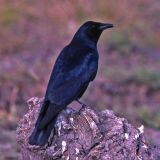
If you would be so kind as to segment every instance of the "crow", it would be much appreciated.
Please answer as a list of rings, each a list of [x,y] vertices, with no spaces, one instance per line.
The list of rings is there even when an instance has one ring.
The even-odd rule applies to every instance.
[[[91,21],[87,21],[80,27],[69,44],[65,47],[63,49],[59,55],[56,61],[52,71],[46,92],[44,101],[41,108],[38,118],[36,122],[35,127],[29,139],[29,144],[34,145],[42,146],[46,144],[56,121],[58,114],[69,104],[76,99],[79,103],[79,100],[86,90],[90,82],[93,81],[96,75],[98,67],[98,59],[97,42],[103,30],[113,27],[113,24],[107,23],[103,23]]]

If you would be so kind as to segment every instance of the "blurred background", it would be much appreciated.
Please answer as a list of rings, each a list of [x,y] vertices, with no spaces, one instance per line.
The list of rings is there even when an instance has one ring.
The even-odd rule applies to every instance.
[[[18,159],[19,155],[19,148],[16,142],[15,129],[20,118],[26,113],[28,109],[26,101],[33,96],[43,97],[45,92],[49,77],[54,63],[57,56],[63,47],[68,44],[79,26],[85,21],[90,20],[113,23],[115,27],[104,32],[99,41],[98,48],[100,54],[99,69],[96,79],[89,87],[87,91],[83,97],[83,101],[87,104],[101,110],[106,108],[111,109],[119,116],[127,118],[129,122],[138,127],[142,124],[145,126],[145,133],[148,142],[156,145],[160,145],[160,52],[160,0],[136,0],[132,1],[124,0],[120,1],[114,0],[89,1],[83,0],[71,1],[63,0],[56,1],[52,0],[20,0],[0,0],[0,131],[0,159],[11,160]]]

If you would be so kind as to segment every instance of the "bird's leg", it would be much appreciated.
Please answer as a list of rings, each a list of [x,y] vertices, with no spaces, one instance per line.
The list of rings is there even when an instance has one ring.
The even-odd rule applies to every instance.
[[[86,107],[86,104],[85,104],[78,99],[76,101],[82,106],[81,110],[82,109]]]

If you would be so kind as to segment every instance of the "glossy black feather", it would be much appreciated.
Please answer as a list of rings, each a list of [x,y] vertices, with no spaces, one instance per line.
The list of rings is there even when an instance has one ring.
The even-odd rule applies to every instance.
[[[33,132],[30,138],[29,143],[33,145],[42,145],[46,144],[50,135],[51,131],[54,127],[54,124],[59,113],[62,110],[70,103],[75,100],[79,99],[83,94],[87,88],[90,82],[93,81],[97,73],[98,65],[98,59],[97,42],[101,34],[104,29],[113,27],[113,25],[94,22],[89,21],[82,25],[76,33],[72,40],[70,44],[65,47],[61,52],[58,57],[53,68],[45,95],[45,99],[43,104]]]

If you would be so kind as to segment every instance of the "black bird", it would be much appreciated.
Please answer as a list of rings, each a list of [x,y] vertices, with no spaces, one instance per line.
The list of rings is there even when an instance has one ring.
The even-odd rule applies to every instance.
[[[53,128],[57,117],[60,112],[69,104],[76,99],[78,101],[83,94],[87,88],[90,82],[93,81],[96,75],[98,67],[98,59],[97,42],[103,30],[114,27],[113,25],[108,23],[103,23],[88,21],[81,26],[75,34],[69,45],[68,45],[62,50],[57,59],[53,68],[48,85],[46,92],[45,97],[39,116],[35,125],[35,128],[32,133],[29,139],[29,143],[32,145],[37,145],[41,146],[46,144]]]

